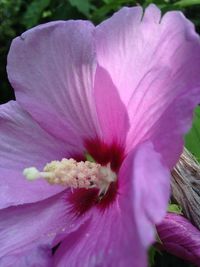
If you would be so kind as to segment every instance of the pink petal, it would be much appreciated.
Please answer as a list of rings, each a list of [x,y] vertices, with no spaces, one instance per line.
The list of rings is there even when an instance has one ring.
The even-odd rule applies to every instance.
[[[187,131],[190,126],[192,115],[192,111],[195,105],[200,102],[200,83],[199,79],[200,57],[200,44],[198,35],[195,33],[193,25],[179,12],[168,12],[161,20],[160,11],[154,5],[150,5],[145,11],[144,16],[141,7],[127,8],[123,8],[112,17],[101,24],[97,27],[96,32],[97,59],[101,67],[105,68],[109,73],[122,101],[127,108],[129,116],[131,128],[127,137],[127,150],[129,150],[144,140],[150,139],[154,144],[156,150],[160,152],[170,168],[175,164],[182,148],[182,136]]]
[[[97,210],[93,210],[93,218],[89,223],[85,223],[79,230],[71,234],[62,242],[55,255],[55,266],[60,267],[81,267],[85,266],[96,267],[106,267],[110,266],[125,267],[123,266],[132,267],[144,267],[146,260],[145,250],[141,247],[134,224],[134,219],[131,212],[129,203],[123,203],[121,206],[118,202],[104,211]]]
[[[28,181],[22,174],[24,168],[34,166],[42,170],[47,163],[58,158],[58,160],[70,155],[73,150],[76,152],[75,148],[63,143],[62,141],[57,140],[42,129],[32,118],[28,113],[21,109],[21,108],[16,102],[12,101],[0,107],[0,159],[1,157],[0,166],[0,208],[6,207],[10,205],[14,205],[37,201],[46,198],[63,190],[63,187],[59,186],[52,186],[43,180],[39,180],[32,182]]]
[[[55,255],[55,266],[60,267],[78,267],[86,266],[105,267],[112,266],[125,267],[144,267],[147,263],[146,254],[147,256],[147,248],[154,240],[154,233],[155,223],[160,222],[164,217],[169,195],[169,173],[162,165],[160,161],[160,155],[154,151],[151,144],[147,143],[140,146],[137,151],[130,154],[125,160],[120,170],[119,177],[119,191],[116,200],[104,209],[97,207],[90,211],[93,217],[91,221],[87,222],[83,225],[75,232],[67,237],[61,245]]]
[[[148,247],[155,239],[155,233],[154,229],[156,224],[162,221],[162,220],[165,215],[168,203],[170,192],[170,174],[168,170],[164,167],[162,163],[160,154],[155,151],[151,143],[147,142],[139,146],[136,151],[132,152],[122,166],[122,171],[125,174],[120,174],[120,182],[119,187],[121,190],[120,194],[125,191],[129,196],[129,203],[131,200],[132,210],[134,216],[138,233],[140,237],[140,241],[144,247]],[[135,153],[134,154],[134,161],[131,154]]]
[[[55,244],[55,236],[59,242],[63,236],[78,229],[78,228],[85,220],[87,216],[77,219],[70,213],[71,207],[67,200],[67,196],[68,192],[65,191],[55,196],[39,202],[30,204],[26,204],[14,207],[5,208],[0,211],[0,234],[1,238],[0,255],[0,259],[4,257],[9,257],[11,258],[20,253],[25,254],[27,248],[35,243],[38,246],[47,245],[52,248]],[[59,240],[57,237],[59,234]]]
[[[0,259],[0,266],[7,267],[11,267],[15,266],[16,267],[53,267],[52,254],[51,248],[48,244],[44,243],[40,242],[42,243],[33,243],[24,247],[23,249],[21,248],[16,250],[14,254],[5,256],[4,257]]]
[[[197,266],[200,266],[200,231],[195,227],[186,219],[182,216],[172,213],[168,213],[162,222],[162,223],[157,226],[157,230],[160,238],[163,244],[164,249],[173,254],[185,260],[189,261]]]
[[[57,137],[81,148],[84,138],[94,137],[98,128],[92,90],[95,70],[96,67],[93,40],[93,33],[94,27],[91,23],[84,21],[59,21],[38,26],[24,33],[13,41],[8,57],[8,67],[7,67],[9,79],[15,90],[17,100],[39,123],[43,128]]]
[[[95,76],[94,88],[94,92],[97,111],[98,116],[102,131],[102,138],[104,142],[109,144],[114,141],[120,145],[124,145],[124,144],[129,127],[129,121],[127,111],[125,106],[122,102],[119,95],[118,91],[114,85],[107,71],[98,65]]]

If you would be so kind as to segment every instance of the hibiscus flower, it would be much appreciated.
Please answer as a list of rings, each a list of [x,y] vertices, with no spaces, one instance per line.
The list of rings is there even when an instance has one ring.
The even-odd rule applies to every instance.
[[[178,159],[183,148],[183,136],[190,127],[193,109],[200,100],[200,80],[199,76],[200,58],[200,42],[192,24],[179,12],[168,12],[161,18],[160,10],[155,5],[151,5],[143,12],[142,7],[124,8],[96,27],[88,21],[57,21],[38,26],[24,33],[13,41],[8,56],[8,77],[15,91],[16,100],[0,106],[0,209],[0,265],[5,267],[9,266],[104,267],[122,267],[127,266],[142,267],[147,265],[147,250],[155,239],[154,228],[164,217],[169,197],[170,171]],[[92,177],[87,177],[91,170],[95,172]],[[26,177],[36,181],[28,181]]]

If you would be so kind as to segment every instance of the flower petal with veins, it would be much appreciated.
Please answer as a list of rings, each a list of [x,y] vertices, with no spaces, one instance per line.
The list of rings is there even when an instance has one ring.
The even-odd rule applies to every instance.
[[[17,104],[8,104],[0,109],[0,116],[2,124],[2,134],[4,142],[0,142],[0,151],[3,157],[0,169],[4,171],[0,192],[6,205],[23,205],[2,209],[2,214],[0,238],[5,242],[1,248],[2,257],[17,254],[14,250],[22,248],[32,242],[40,242],[41,238],[51,229],[56,235],[50,247],[60,245],[53,256],[56,266],[123,267],[144,267],[147,263],[147,249],[155,239],[154,228],[164,217],[169,196],[170,171],[177,161],[183,147],[183,136],[191,124],[193,107],[200,102],[200,42],[192,24],[179,12],[168,12],[161,18],[160,10],[154,5],[149,5],[143,14],[142,7],[123,8],[112,17],[96,27],[89,22],[81,21],[61,21],[44,24],[27,31],[13,41],[8,57],[8,78],[15,89]],[[71,157],[78,161],[88,153],[104,169],[109,168],[116,179],[110,183],[104,195],[99,197],[97,188],[81,188],[59,192],[59,188],[53,189],[40,181],[27,185],[20,172],[25,168],[34,166],[40,169],[49,162]],[[67,192],[63,207],[59,208],[57,197]],[[24,226],[25,236],[15,230],[17,226]],[[65,233],[57,232],[57,225],[64,225]],[[15,176],[17,189],[21,188],[21,193],[13,191]],[[10,189],[10,199],[5,189],[7,185]],[[12,218],[11,214],[15,214],[16,224]],[[68,226],[73,224],[73,230]],[[37,217],[41,219],[36,222]]]

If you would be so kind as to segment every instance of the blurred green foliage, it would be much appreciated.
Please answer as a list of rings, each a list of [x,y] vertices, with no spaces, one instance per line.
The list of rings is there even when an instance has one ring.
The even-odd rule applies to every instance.
[[[194,116],[192,128],[189,133],[185,136],[185,142],[186,146],[193,154],[200,163],[200,106],[198,106],[195,111]]]

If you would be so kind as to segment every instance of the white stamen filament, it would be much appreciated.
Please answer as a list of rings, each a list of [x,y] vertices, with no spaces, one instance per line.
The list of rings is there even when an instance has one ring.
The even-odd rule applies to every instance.
[[[116,174],[112,171],[109,164],[106,166],[102,166],[94,162],[87,161],[83,162],[84,161],[78,162],[73,159],[65,159],[65,158],[60,161],[53,161],[49,163],[44,167],[43,171],[39,171],[36,167],[32,167],[24,169],[23,173],[25,177],[29,180],[35,180],[41,178],[45,179],[51,184],[57,184],[72,188],[85,188],[87,189],[95,187],[99,189],[99,195],[104,195],[107,191],[109,187],[110,183],[115,182],[117,178]]]

